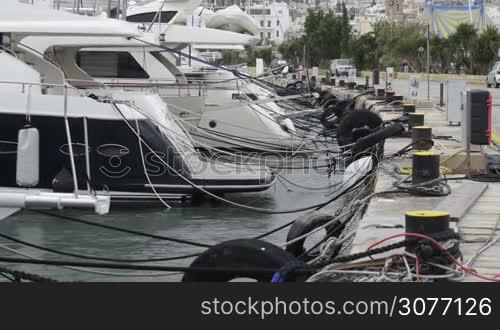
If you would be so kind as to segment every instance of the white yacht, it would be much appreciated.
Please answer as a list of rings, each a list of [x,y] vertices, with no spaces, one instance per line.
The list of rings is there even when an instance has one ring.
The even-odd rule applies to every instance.
[[[203,147],[250,149],[269,151],[292,151],[304,146],[304,138],[296,132],[293,122],[273,100],[277,96],[249,81],[240,81],[231,71],[214,69],[190,60],[188,65],[181,65],[180,57],[164,50],[146,46],[157,44],[156,35],[163,40],[162,44],[174,50],[183,49],[187,46],[206,45],[220,46],[250,45],[259,39],[249,35],[194,26],[146,22],[134,22],[144,30],[151,30],[145,26],[149,23],[152,31],[143,33],[148,44],[127,43],[134,49],[124,49],[125,44],[119,45],[120,49],[94,49],[95,53],[91,54],[92,49],[87,49],[79,54],[77,64],[92,77],[114,88],[129,91],[138,88],[157,87],[161,84],[160,95],[173,113],[183,122],[184,127],[196,141],[196,147]],[[143,14],[149,11],[167,10],[171,2],[162,2],[163,7],[157,3],[147,4],[139,11]],[[118,72],[120,58],[130,66],[128,70]],[[134,15],[137,9],[127,11],[128,15]],[[79,80],[89,79],[88,75],[82,75]],[[71,53],[68,58],[72,59],[75,54]],[[124,51],[130,51],[128,56]]]
[[[0,186],[16,188],[16,145],[18,132],[28,123],[39,131],[40,139],[40,176],[31,188],[70,191],[75,188],[75,178],[78,174],[76,185],[79,189],[91,188],[97,191],[107,190],[113,201],[134,200],[150,200],[158,197],[177,198],[203,189],[213,192],[243,192],[264,190],[274,183],[274,176],[264,168],[244,168],[240,166],[207,162],[201,159],[194,149],[189,137],[174,121],[161,98],[156,93],[111,91],[105,88],[98,88],[91,78],[76,66],[75,56],[81,48],[108,46],[134,40],[130,37],[145,37],[133,24],[117,20],[74,15],[63,12],[31,7],[9,0],[0,10],[0,28],[2,77],[0,83],[0,135],[2,176]],[[128,67],[127,58],[119,57],[118,61]]]
[[[255,36],[260,36],[260,28],[256,20],[242,10],[237,5],[233,5],[215,12],[211,10],[203,7],[199,7],[194,11],[194,15],[198,16],[201,20],[200,24],[205,24],[206,27],[225,30],[240,33],[246,33]]]
[[[260,88],[251,81],[242,81],[228,70],[217,70],[206,65],[200,65],[194,60],[190,60],[188,65],[183,66],[180,57],[173,53],[147,46],[154,43],[150,43],[126,49],[90,49],[80,52],[78,65],[92,77],[112,87],[130,90],[138,87],[161,86],[160,95],[175,115],[184,122],[184,128],[189,131],[197,143],[197,147],[209,146],[219,148],[254,149],[272,151],[294,150],[304,145],[304,139],[296,131],[293,123],[272,99],[276,96]],[[133,19],[135,23],[150,24],[152,34],[161,36],[163,45],[175,50],[202,44],[211,45],[215,48],[234,45],[247,45],[257,42],[258,38],[248,35],[196,26],[185,26],[164,21],[168,24],[155,23],[154,19],[148,21],[145,16],[138,16],[145,20]],[[149,12],[152,17],[158,19],[160,11],[170,9],[168,0],[163,7],[157,2],[135,7],[127,12],[129,17],[140,10],[141,15]],[[136,72],[129,71],[115,75],[109,74],[105,68],[117,65],[116,59],[120,51],[122,56],[128,56]],[[186,52],[193,56],[193,51]],[[125,50],[130,55],[124,55]],[[93,63],[90,67],[86,63]]]
[[[136,1],[129,1],[129,6],[127,9],[126,19],[131,22],[153,22],[153,21],[165,23],[185,24],[188,17],[192,15],[195,9],[199,7],[201,0],[154,0],[150,2]]]

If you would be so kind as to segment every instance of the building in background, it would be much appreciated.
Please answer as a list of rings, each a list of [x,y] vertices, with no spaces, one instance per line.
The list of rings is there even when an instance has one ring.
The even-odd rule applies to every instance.
[[[281,43],[285,40],[290,24],[290,13],[288,4],[283,1],[262,1],[249,1],[245,7],[245,12],[257,22],[260,30],[260,37],[264,45],[265,44],[270,44],[271,42],[277,45]]]
[[[405,5],[404,0],[385,0],[385,7],[387,19],[391,22],[404,22],[405,17],[404,12],[404,7]]]

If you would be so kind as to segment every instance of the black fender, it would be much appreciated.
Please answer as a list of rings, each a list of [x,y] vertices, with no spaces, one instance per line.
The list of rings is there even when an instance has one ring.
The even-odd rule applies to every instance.
[[[340,122],[337,131],[337,140],[339,145],[342,146],[356,142],[353,136],[353,130],[358,128],[367,127],[373,129],[379,127],[383,122],[380,116],[373,112],[366,110],[354,110],[345,115]]]
[[[400,123],[394,123],[390,125],[379,129],[375,132],[361,138],[353,145],[352,150],[353,156],[363,152],[373,146],[381,142],[390,137],[398,135],[405,131],[404,126]]]
[[[340,101],[336,97],[332,95],[332,96],[327,99],[321,104],[322,108],[326,110],[327,109],[331,106],[332,106],[338,103]]]
[[[189,267],[198,267],[209,268],[214,270],[218,268],[235,269],[230,271],[186,271],[181,282],[227,282],[237,278],[248,278],[253,279],[259,282],[270,282],[273,276],[272,273],[255,272],[256,269],[265,269],[278,270],[288,263],[298,260],[294,256],[277,246],[267,242],[255,239],[237,239],[224,242],[211,247],[195,259]]]
[[[322,114],[320,119],[322,124],[325,128],[333,128],[338,121],[338,120],[331,121],[329,117],[335,114],[336,119],[340,119],[350,112],[352,104],[352,100],[348,99],[344,99],[346,100],[341,100],[324,110]]]
[[[296,238],[308,233],[317,228],[325,224],[334,219],[334,216],[331,214],[320,212],[315,212],[313,213],[307,213],[299,217],[295,220],[293,224],[290,228],[288,232],[286,241],[289,242]],[[302,254],[306,252],[304,245],[306,238],[305,238],[296,242],[286,246],[286,251],[297,257],[301,256]]]

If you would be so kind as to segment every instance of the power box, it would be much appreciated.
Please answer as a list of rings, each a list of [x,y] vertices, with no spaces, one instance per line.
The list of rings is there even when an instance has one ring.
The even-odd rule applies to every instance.
[[[468,92],[467,103],[468,109],[467,107],[470,131],[470,143],[473,145],[487,145],[491,144],[491,126],[492,116],[491,112],[492,108],[492,101],[490,92],[486,90],[472,90]]]
[[[464,110],[462,100],[462,95],[466,90],[466,84],[464,80],[448,80],[447,85],[447,99],[446,103],[447,107],[447,119],[450,125],[460,125],[462,121],[463,112]]]

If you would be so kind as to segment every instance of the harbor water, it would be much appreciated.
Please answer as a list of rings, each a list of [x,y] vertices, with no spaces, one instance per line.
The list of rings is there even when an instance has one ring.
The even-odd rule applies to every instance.
[[[176,238],[209,244],[216,244],[230,239],[255,237],[280,226],[294,219],[304,212],[290,214],[261,214],[227,206],[221,202],[206,200],[195,203],[173,203],[171,209],[156,207],[128,207],[112,208],[111,214],[99,216],[87,211],[63,210],[57,213],[105,224]],[[28,211],[20,212],[0,221],[0,232],[39,245],[62,251],[110,258],[127,259],[162,258],[204,252],[203,248],[137,236],[69,221]],[[273,210],[295,209],[320,203],[331,198],[327,194],[336,188],[321,190],[316,189],[332,185],[338,178],[330,178],[324,173],[303,173],[304,170],[294,170],[283,177],[289,181],[310,189],[299,188],[283,180],[277,180],[275,185],[266,191],[258,193],[236,194],[227,194],[223,197],[242,204]],[[151,273],[132,271],[127,272],[146,276],[129,277],[105,275],[78,271],[61,267],[15,264],[8,267],[31,272],[63,281],[179,281],[183,274],[169,274],[165,276],[157,276],[158,272]],[[17,256],[4,248],[14,249],[32,257],[54,260],[63,260],[86,261],[38,250],[0,238],[0,256]],[[268,241],[278,245],[286,241],[288,228],[264,238]],[[157,265],[188,266],[193,259],[179,260],[153,263]],[[125,273],[119,270],[108,270],[100,269],[95,272]]]

